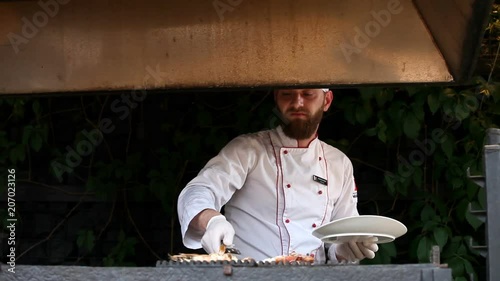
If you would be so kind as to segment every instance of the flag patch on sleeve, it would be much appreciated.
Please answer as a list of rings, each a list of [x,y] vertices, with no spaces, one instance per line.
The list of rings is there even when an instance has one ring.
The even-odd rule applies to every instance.
[[[358,189],[356,184],[354,181],[354,189],[352,195],[353,201],[357,202],[358,196],[358,191],[357,193]]]

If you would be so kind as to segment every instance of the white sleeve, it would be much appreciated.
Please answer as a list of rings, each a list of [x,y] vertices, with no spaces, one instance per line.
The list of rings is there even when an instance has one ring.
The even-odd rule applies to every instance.
[[[342,218],[352,216],[358,216],[357,203],[358,202],[357,195],[357,189],[355,181],[353,174],[353,169],[351,161],[346,157],[344,161],[344,175],[342,189],[341,194],[338,199],[333,209],[331,217],[331,221]]]
[[[189,182],[179,195],[177,207],[183,242],[186,247],[193,249],[201,248],[201,240],[203,233],[196,232],[189,229],[189,224],[194,217],[204,209],[214,209],[218,211],[227,203],[234,193],[234,192],[242,187],[246,179],[248,172],[252,169],[256,159],[254,151],[255,146],[248,137],[239,136],[228,143],[219,153],[219,154],[210,160],[194,179]]]

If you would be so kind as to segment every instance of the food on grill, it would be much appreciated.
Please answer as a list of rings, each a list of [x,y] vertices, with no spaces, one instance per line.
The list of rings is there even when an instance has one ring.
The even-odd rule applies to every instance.
[[[174,255],[170,255],[170,260],[178,262],[203,261],[201,262],[223,261],[239,261],[239,259],[233,255],[229,253],[219,254],[220,253],[208,254],[196,254],[180,253],[182,254]]]
[[[240,259],[234,255],[226,250],[226,245],[222,244],[219,249],[219,253],[207,254],[192,254],[182,253],[178,255],[170,255],[170,260],[179,262],[200,261],[204,262],[221,261],[254,261],[250,258],[246,258]]]
[[[270,258],[264,260],[261,262],[280,263],[303,262],[304,263],[313,263],[314,261],[314,257],[315,256],[298,254],[294,252],[293,252],[289,255],[283,255]]]
[[[218,253],[208,254],[183,253],[176,255],[169,255],[170,261],[181,262],[199,261],[202,262],[228,261],[239,262],[237,261],[246,262],[244,261],[254,262],[254,259],[248,257],[246,258],[240,259],[231,253],[227,252],[225,245],[221,245]],[[261,261],[261,262],[276,263],[290,263],[294,262],[305,263],[314,263],[314,256],[307,254],[308,255],[298,254],[293,252],[289,255],[283,255],[270,258]]]

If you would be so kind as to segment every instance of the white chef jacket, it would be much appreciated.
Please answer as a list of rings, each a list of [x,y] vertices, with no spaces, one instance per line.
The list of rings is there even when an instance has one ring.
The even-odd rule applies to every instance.
[[[311,234],[314,229],[333,220],[345,217],[358,215],[357,206],[357,190],[353,175],[352,164],[344,153],[316,138],[312,140],[307,148],[299,148],[297,140],[287,137],[280,126],[274,129],[238,136],[227,144],[218,155],[211,159],[195,178],[189,182],[179,195],[178,202],[178,212],[184,246],[194,249],[200,249],[202,234],[188,229],[190,221],[201,211],[208,208],[220,211],[225,204],[225,216],[235,229],[234,245],[241,251],[243,257],[251,257],[257,260],[293,253],[314,255],[317,262],[325,262],[325,250],[322,241]],[[326,185],[313,180],[313,175],[326,180]]]

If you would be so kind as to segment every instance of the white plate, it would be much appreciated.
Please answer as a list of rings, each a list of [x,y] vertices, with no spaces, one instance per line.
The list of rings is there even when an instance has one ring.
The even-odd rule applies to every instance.
[[[358,216],[355,216],[339,219],[323,225],[314,230],[311,234],[320,239],[327,236],[336,235],[346,235],[354,233],[362,233],[372,235],[379,235],[393,237],[395,239],[403,235],[407,232],[406,226],[400,222],[394,219],[382,216],[368,215],[362,215]]]
[[[326,243],[330,243],[339,244],[348,242],[352,241],[357,242],[362,242],[372,237],[377,237],[378,239],[377,244],[389,243],[395,240],[395,237],[390,235],[375,233],[347,233],[343,234],[334,234],[321,237],[322,242]]]

